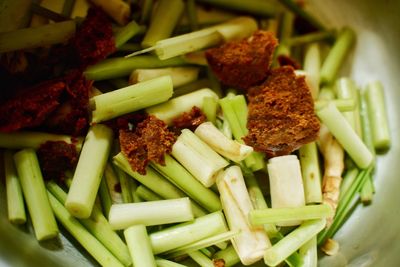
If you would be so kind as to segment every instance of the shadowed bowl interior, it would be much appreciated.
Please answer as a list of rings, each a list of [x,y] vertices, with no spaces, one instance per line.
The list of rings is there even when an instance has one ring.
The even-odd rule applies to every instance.
[[[379,156],[375,179],[376,191],[372,204],[367,207],[359,206],[335,237],[340,243],[340,250],[337,255],[330,257],[321,257],[320,266],[336,267],[343,266],[400,266],[400,209],[398,205],[400,201],[400,180],[398,176],[400,169],[399,163],[400,153],[399,135],[400,111],[400,17],[400,1],[394,0],[384,0],[380,1],[364,0],[339,1],[335,0],[308,0],[307,8],[328,26],[340,27],[348,24],[357,32],[358,38],[354,51],[342,73],[351,76],[359,86],[364,86],[368,81],[381,80],[384,86],[392,138],[392,147],[387,153]],[[32,229],[23,227],[19,229],[9,224],[5,216],[4,187],[0,191],[0,266],[39,266],[43,267],[48,266],[96,266],[96,264],[84,250],[69,235],[63,235],[56,241],[38,243],[32,233]]]

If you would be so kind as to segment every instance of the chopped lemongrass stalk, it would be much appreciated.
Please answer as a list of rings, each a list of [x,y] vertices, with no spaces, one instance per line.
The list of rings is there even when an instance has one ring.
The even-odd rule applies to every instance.
[[[154,0],[145,0],[141,2],[141,12],[140,23],[143,24],[148,24],[148,22],[150,19],[153,8]]]
[[[172,148],[171,154],[198,180],[205,186],[208,187],[212,186],[215,182],[216,177],[215,174],[220,170],[228,165],[229,163],[212,149],[191,131],[187,129],[183,129],[180,136],[177,139]]]
[[[205,187],[198,181],[181,165],[169,155],[165,155],[165,166],[159,164],[151,163],[153,167],[175,185],[188,195],[192,200],[196,202],[210,212],[217,211],[221,209],[221,204],[217,195],[212,190]]]
[[[321,83],[324,84],[331,84],[334,80],[347,55],[353,44],[355,40],[355,33],[349,28],[344,28],[339,34],[336,41],[328,55],[324,61],[322,65],[320,73]]]
[[[279,28],[279,36],[280,43],[284,44],[284,46],[286,46],[290,49],[288,45],[287,46],[287,41],[293,34],[295,14],[287,10],[284,10],[282,15],[281,18]],[[290,54],[290,50],[288,54],[289,56]]]
[[[120,267],[124,266],[112,253],[91,234],[85,228],[78,220],[71,215],[61,202],[59,202],[49,191],[48,194],[49,200],[54,213],[57,219],[64,227],[93,257],[99,263],[104,266],[113,266]]]
[[[388,118],[385,105],[384,90],[382,83],[378,81],[376,81],[368,84],[365,90],[365,97],[367,105],[370,124],[371,124],[372,138],[375,149],[380,150],[386,150],[390,148],[391,142],[389,126],[388,122]]]
[[[159,258],[155,258],[157,259],[155,260],[157,265],[157,267],[187,267],[187,266],[177,263],[173,261],[163,259]]]
[[[151,168],[146,168],[146,175],[142,175],[138,173],[133,171],[127,159],[124,157],[122,153],[120,153],[114,157],[114,164],[120,168],[125,172],[142,184],[163,198],[168,199],[172,199],[181,198],[187,196],[180,190]],[[193,212],[196,218],[205,215],[206,213],[199,205],[192,201],[191,200]]]
[[[118,49],[130,39],[141,31],[141,26],[140,26],[133,20],[117,32],[115,36],[115,47]]]
[[[335,93],[332,89],[331,87],[325,86],[321,88],[318,97],[318,101],[333,101],[335,98]],[[321,106],[320,108],[322,108]]]
[[[207,60],[205,56],[205,51],[203,50],[199,50],[201,51],[196,51],[189,53],[185,54],[182,56],[186,61],[188,64],[192,64],[200,66],[208,66]],[[216,91],[215,88],[214,90]]]
[[[244,1],[240,0],[198,0],[198,2],[207,4],[212,5],[226,9],[230,9],[230,10],[243,12],[255,15],[264,16],[270,17],[275,15],[276,11],[276,7],[273,3],[260,0],[248,0]]]
[[[326,223],[325,219],[321,219],[317,220],[311,220],[303,222],[300,226],[275,244],[270,248],[266,250],[264,257],[264,262],[269,266],[276,266],[283,261],[294,252],[298,250],[302,246],[312,238],[315,236],[325,227]]]
[[[142,47],[149,47],[153,46],[160,40],[170,37],[184,10],[185,5],[183,0],[160,0],[157,4],[153,15],[150,22],[150,25],[142,42]]]
[[[335,255],[339,252],[340,246],[338,242],[334,240],[329,238],[330,239],[327,239],[325,243],[321,246],[321,250],[326,254],[330,256],[334,256]]]
[[[182,223],[150,234],[150,238],[154,254],[159,254],[165,252],[190,244],[215,235],[227,232],[227,228],[223,214],[220,212],[214,212],[198,218],[190,222]]]
[[[125,52],[130,52],[130,53],[138,51],[141,49],[141,45],[136,43],[125,43],[121,45],[120,45],[118,49],[118,51]]]
[[[119,203],[117,204],[123,203],[123,200],[122,195],[120,189],[120,182],[111,164],[107,163],[105,168],[104,171],[104,176],[112,203]]]
[[[124,231],[124,235],[128,246],[133,263],[133,266],[138,267],[156,267],[156,264],[151,245],[149,237],[147,233],[145,225],[138,224],[140,225],[135,225],[128,228]]]
[[[336,99],[332,100],[318,100],[314,102],[314,106],[316,110],[318,110],[322,108],[332,101],[339,111],[343,112],[352,111],[354,110],[356,105],[356,101],[353,99]]]
[[[42,17],[46,20],[47,19],[51,20],[55,22],[59,22],[67,20],[67,18],[57,12],[56,12],[49,8],[43,6],[36,3],[32,3],[31,9],[32,13],[38,15]]]
[[[131,15],[131,10],[130,5],[122,0],[90,0],[91,2],[102,9],[112,18],[120,25],[124,25],[128,22]]]
[[[233,266],[240,262],[240,259],[232,245],[231,245],[226,248],[217,252],[213,255],[214,262],[219,260],[223,260],[224,262],[224,267],[228,267]]]
[[[88,67],[84,72],[85,77],[88,79],[97,81],[127,76],[135,69],[142,68],[161,68],[165,67],[185,65],[187,63],[183,58],[177,57],[166,60],[161,60],[156,56],[146,55],[129,58],[121,57],[112,58],[104,60],[94,65]]]
[[[185,85],[196,80],[197,80],[199,72],[199,68],[195,67],[168,67],[170,68],[146,69],[137,69],[132,72],[129,79],[129,84],[133,84],[145,81],[162,76],[167,75],[171,76],[173,87],[177,87]]]
[[[135,191],[138,196],[142,199],[146,201],[155,201],[162,200],[162,198],[158,195],[146,187],[142,185],[141,185],[137,187],[136,191]]]
[[[325,27],[314,17],[309,13],[307,12],[299,5],[294,1],[292,0],[279,0],[286,8],[307,21],[316,28],[323,31],[325,30]]]
[[[291,46],[295,46],[309,44],[313,44],[317,42],[324,41],[330,41],[334,40],[334,32],[330,31],[317,31],[319,32],[314,32],[306,34],[291,37],[291,38],[287,40],[287,43]]]
[[[36,237],[40,241],[56,237],[59,232],[48,198],[38,160],[35,151],[32,149],[25,149],[14,154],[14,160],[20,182],[23,192],[24,198],[26,202],[32,222]]]
[[[299,250],[299,254],[302,259],[302,262],[301,267],[317,267],[318,265],[318,257],[317,238],[313,237],[303,245],[301,246]]]
[[[102,208],[104,213],[107,218],[112,204],[112,201],[109,190],[107,185],[106,178],[103,176],[101,179],[100,185],[99,188],[99,196]]]
[[[194,251],[203,249],[211,246],[216,245],[216,246],[222,242],[228,241],[239,234],[241,232],[237,231],[228,231],[223,233],[215,235],[190,244],[166,252],[167,257],[170,258],[175,258]]]
[[[321,178],[321,174],[318,156],[318,152],[316,143],[312,142],[304,145],[299,149],[299,156],[302,174],[304,188],[305,200],[306,204],[313,203],[321,203],[322,201]]]
[[[26,222],[26,215],[25,211],[23,195],[19,178],[18,177],[13,158],[13,152],[9,150],[5,150],[3,155],[4,159],[4,172],[6,188],[7,204],[8,218],[11,223],[16,224],[22,224]]]
[[[208,67],[207,70],[207,76],[210,82],[210,88],[215,91],[218,95],[220,97],[221,97],[225,94],[222,91],[222,87],[220,82],[212,70],[208,65],[207,60],[206,62]]]
[[[239,229],[240,233],[231,240],[243,264],[248,265],[260,260],[263,256],[266,249],[271,246],[270,242],[262,227],[255,227],[251,226],[248,218],[248,214],[253,208],[243,177],[241,170],[238,166],[232,166],[219,174],[217,178],[217,184],[224,212],[226,216],[230,229],[234,231]]]
[[[49,46],[50,45],[62,43],[66,41],[74,35],[76,27],[75,21],[65,21],[63,22],[54,23],[32,28],[27,28],[6,32],[0,33],[0,53],[33,48]]]
[[[203,267],[215,267],[213,261],[210,259],[205,255],[202,252],[198,251],[192,251],[194,252],[189,252],[188,255],[191,258],[199,265]]]
[[[359,169],[357,168],[354,168],[347,170],[344,176],[343,181],[341,184],[340,190],[339,201],[342,201],[343,196],[345,196],[347,191],[351,186],[358,175],[359,173]]]
[[[331,103],[317,111],[317,115],[328,128],[332,134],[342,146],[343,148],[360,168],[366,168],[371,165],[374,158],[372,154],[359,137],[356,133],[351,127],[343,116],[338,110],[334,104]]]
[[[132,186],[133,180],[128,177],[126,173],[121,170],[120,168],[116,167],[115,166],[114,170],[117,175],[120,184],[121,190],[121,192],[123,203],[132,203],[133,201],[132,190]]]
[[[188,0],[186,4],[186,12],[189,22],[190,27],[192,31],[198,30],[199,28],[199,27],[196,10],[196,4],[195,0]]]
[[[14,149],[18,149],[29,148],[38,149],[42,143],[43,144],[48,141],[63,141],[69,144],[75,144],[79,152],[82,144],[82,138],[74,138],[70,136],[66,135],[62,135],[46,133],[42,132],[37,132],[19,131],[21,132],[5,133],[0,133],[0,147],[5,148]]]
[[[65,0],[64,3],[61,13],[64,16],[68,18],[70,18],[73,8],[74,8],[75,0]]]
[[[301,207],[305,205],[305,198],[304,189],[300,166],[299,161],[295,155],[289,155],[287,156],[283,156],[271,158],[268,162],[267,167],[269,176],[271,200],[272,208]],[[301,224],[301,220],[295,220],[291,222],[279,223],[280,226],[289,226]]]
[[[100,184],[112,144],[113,140],[113,131],[105,125],[97,124],[90,127],[83,146],[77,165],[65,205],[69,212],[74,216],[80,218],[87,218],[90,216]]]
[[[218,107],[218,102],[215,98],[211,97],[206,97],[204,98],[203,99],[203,104],[202,108],[203,112],[206,116],[207,120],[213,123],[214,124],[216,123],[216,119]]]
[[[221,9],[213,9],[215,8],[209,9],[211,8],[201,5],[196,5],[196,14],[198,22],[200,26],[213,25],[224,22],[233,18],[235,18],[236,15],[234,13]],[[185,14],[184,13],[180,21],[180,26],[185,26],[189,25],[189,19],[187,15]]]
[[[210,80],[205,78],[206,79],[199,79],[186,85],[175,88],[174,89],[173,97],[176,97],[191,93],[197,90],[199,90],[205,88],[211,88],[211,82]]]
[[[125,229],[136,224],[142,224],[147,226],[183,222],[193,220],[194,217],[191,209],[189,197],[184,198],[165,200],[153,201],[137,203],[117,204],[112,205],[109,214],[109,221],[114,230]]]
[[[132,112],[166,101],[172,96],[173,90],[172,80],[170,76],[161,76],[161,77],[149,80],[114,91],[94,97],[90,100],[95,108],[92,112],[92,123],[96,123],[114,118],[124,114]]]
[[[109,223],[102,213],[101,210],[96,207],[94,207],[90,218],[86,219],[78,219],[79,222],[95,237],[122,263],[126,266],[128,266],[132,263],[127,246],[121,239],[118,234],[114,231]],[[53,182],[48,182],[47,187],[48,191],[61,203],[64,203],[67,197],[67,195],[58,185]]]
[[[253,152],[253,148],[249,146],[245,145],[233,140],[229,139],[210,122],[205,122],[199,125],[195,131],[195,134],[202,140],[206,143],[214,150],[218,153],[227,158],[235,162],[239,162],[243,160],[247,157]]]
[[[183,112],[187,112],[191,110],[191,108],[195,106],[201,109],[203,105],[203,101],[204,97],[210,97],[218,99],[217,94],[210,89],[206,88],[200,90],[174,98],[166,102],[147,108],[146,111],[148,113],[155,116],[163,121],[168,124],[171,124],[173,119],[177,117],[183,113]]]
[[[325,218],[333,216],[333,210],[330,205],[324,204],[318,205],[308,205],[300,207],[284,208],[278,208],[253,210],[249,212],[249,220],[253,225],[257,225],[271,223],[277,223],[299,220],[301,221],[306,220],[318,219]]]
[[[313,99],[317,99],[318,97],[319,92],[320,74],[320,69],[321,65],[320,60],[320,54],[319,47],[318,43],[313,43],[307,47],[305,54],[304,63],[304,70],[307,74],[306,76],[306,80],[311,92]]]

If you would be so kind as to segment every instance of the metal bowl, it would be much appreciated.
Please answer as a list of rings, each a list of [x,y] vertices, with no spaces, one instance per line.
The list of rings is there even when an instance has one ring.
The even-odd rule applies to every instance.
[[[349,25],[356,31],[358,36],[355,50],[343,71],[343,75],[350,76],[361,86],[372,80],[381,80],[384,85],[393,144],[391,148],[385,155],[379,155],[375,178],[376,192],[371,205],[358,207],[334,238],[340,242],[340,250],[337,255],[329,257],[321,257],[320,265],[329,267],[344,266],[400,266],[400,260],[400,224],[400,210],[397,205],[400,201],[400,180],[398,176],[400,152],[400,143],[398,138],[400,126],[400,59],[400,20],[398,15],[400,11],[400,1],[394,0],[375,1],[371,0],[353,0],[349,1],[327,0],[322,1],[314,0],[308,0],[307,7],[310,11],[328,26],[338,27]],[[67,235],[61,237],[57,241],[39,243],[34,239],[30,228],[18,228],[9,224],[5,216],[5,202],[0,200],[0,267],[5,266],[53,266],[96,266],[96,264],[73,239]],[[0,196],[4,197],[4,187],[0,192]]]

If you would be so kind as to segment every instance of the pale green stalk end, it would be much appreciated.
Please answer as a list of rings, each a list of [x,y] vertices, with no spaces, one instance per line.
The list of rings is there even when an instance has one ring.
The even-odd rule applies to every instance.
[[[130,227],[124,231],[124,235],[128,246],[133,263],[135,267],[157,267],[154,256],[152,252],[152,249],[149,237],[145,225],[140,225],[135,225]]]

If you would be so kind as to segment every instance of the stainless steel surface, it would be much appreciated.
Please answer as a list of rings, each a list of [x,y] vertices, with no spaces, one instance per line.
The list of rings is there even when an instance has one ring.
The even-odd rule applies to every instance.
[[[381,1],[371,0],[309,0],[309,9],[328,25],[338,27],[345,25],[350,25],[357,31],[358,37],[356,47],[348,66],[343,73],[355,79],[360,86],[364,86],[367,82],[377,79],[381,80],[384,84],[393,143],[390,151],[379,157],[376,175],[376,192],[372,204],[367,207],[359,206],[351,217],[335,237],[341,244],[339,255],[331,257],[323,257],[320,262],[321,266],[335,267],[348,266],[368,266],[381,267],[400,266],[400,206],[400,179],[397,175],[400,171],[400,144],[398,139],[400,126],[400,16],[400,1],[394,0],[385,0]],[[28,229],[19,229],[9,224],[5,218],[4,190],[0,190],[0,266],[55,266],[93,266],[94,262],[85,253],[81,254],[82,248],[76,249],[77,244],[68,236],[62,237],[55,243],[38,243]]]

